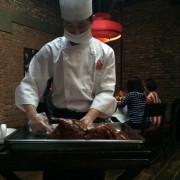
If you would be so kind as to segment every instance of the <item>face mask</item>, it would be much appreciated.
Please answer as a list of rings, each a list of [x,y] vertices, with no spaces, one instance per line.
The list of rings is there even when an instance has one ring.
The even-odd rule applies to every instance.
[[[64,36],[71,42],[79,44],[82,43],[88,42],[92,37],[91,31],[89,28],[88,30],[83,33],[82,33],[78,35],[74,35],[65,30],[64,31]]]

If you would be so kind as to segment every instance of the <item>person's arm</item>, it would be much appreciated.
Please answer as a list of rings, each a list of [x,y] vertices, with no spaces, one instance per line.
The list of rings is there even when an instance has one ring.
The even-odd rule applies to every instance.
[[[150,104],[154,102],[149,98],[146,98],[146,104]]]
[[[122,109],[131,101],[131,97],[130,93],[126,93],[128,94],[121,100],[123,101],[119,101],[117,105],[118,108]]]
[[[17,107],[24,111],[25,111],[23,107],[24,104],[30,104],[34,106],[35,108],[39,105],[39,100],[43,95],[47,84],[47,80],[51,77],[53,76],[52,70],[53,64],[53,59],[51,59],[51,49],[48,45],[44,45],[39,51],[32,59],[29,65],[28,71],[27,73],[21,82],[16,88],[15,95],[15,103]]]
[[[103,64],[102,68],[99,69],[97,68],[94,73],[95,75],[94,90],[93,88],[94,99],[90,107],[90,109],[95,109],[99,111],[100,112],[99,117],[105,119],[111,117],[114,112],[115,112],[117,104],[117,101],[115,97],[114,98],[114,93],[116,81],[115,64],[115,57],[114,52],[111,48],[107,47],[105,47],[104,50],[106,54],[104,54],[105,59],[102,60],[102,64]]]
[[[32,105],[28,104],[24,104],[23,107],[26,113],[27,117],[29,121],[28,122],[29,127],[30,125],[30,130],[34,133],[36,134],[48,132],[52,132],[53,129],[49,124],[48,118],[44,115],[37,112],[35,107]]]
[[[153,103],[153,93],[150,92],[146,98],[146,103],[149,104]]]
[[[25,112],[29,121],[29,125],[33,133],[39,133],[49,131],[51,130],[48,124],[48,120],[47,117],[43,116],[43,114],[38,114],[38,113],[36,109],[39,103],[39,99],[43,96],[44,91],[47,84],[47,80],[51,77],[52,77],[52,66],[53,60],[49,60],[51,56],[51,52],[49,46],[45,45],[33,58],[30,63],[28,71],[26,75],[21,82],[19,86],[17,86],[15,93],[15,102],[16,106]]]
[[[83,120],[86,125],[87,123],[88,128],[92,128],[93,127],[93,123],[95,119],[99,116],[101,112],[95,109],[90,109],[86,115],[81,119],[82,122]]]
[[[28,120],[33,119],[31,118],[37,114],[39,113],[37,112],[35,107],[32,105],[28,104],[24,104],[23,107],[26,113]]]

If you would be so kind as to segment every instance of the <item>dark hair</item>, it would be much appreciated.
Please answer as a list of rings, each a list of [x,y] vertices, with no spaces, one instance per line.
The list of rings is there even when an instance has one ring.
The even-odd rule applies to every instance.
[[[141,79],[137,76],[135,76],[130,78],[129,77],[127,84],[128,93],[129,92],[136,92],[143,93],[144,91],[144,90]]]
[[[157,85],[154,79],[150,78],[148,79],[146,79],[145,82],[146,88],[150,91],[156,91],[157,89]]]

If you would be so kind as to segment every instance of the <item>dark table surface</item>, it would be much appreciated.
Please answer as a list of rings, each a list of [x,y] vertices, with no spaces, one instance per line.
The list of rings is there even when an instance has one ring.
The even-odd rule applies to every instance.
[[[75,143],[70,141],[64,144],[60,139],[58,143],[53,141],[52,142],[45,139],[36,140],[36,138],[34,142],[34,137],[30,134],[26,134],[26,131],[19,130],[10,136],[10,140],[6,139],[6,144],[0,144],[0,173],[5,177],[15,178],[14,174],[9,172],[18,171],[43,171],[46,169],[53,169],[54,166],[58,170],[69,170],[67,171],[76,170],[94,170],[105,171],[109,169],[126,169],[127,175],[132,174],[136,175],[138,173],[143,169],[150,166],[150,158],[151,152],[144,148],[143,143],[143,139],[133,134],[132,140],[120,142],[119,140],[117,145],[115,141],[106,142],[104,141],[100,144],[97,142],[86,141]],[[117,123],[119,129],[131,132],[125,125]],[[50,146],[54,148],[46,148]]]
[[[143,148],[136,150],[118,150],[112,151],[114,150],[102,151],[103,150],[79,151],[75,150],[67,151],[61,150],[63,151],[35,151],[31,152],[21,151],[13,151],[4,145],[0,144],[0,174],[6,179],[20,180],[13,172],[16,171],[42,171],[46,172],[47,169],[54,169],[55,166],[57,170],[64,170],[70,172],[76,170],[86,170],[105,171],[109,169],[127,169],[117,178],[122,179],[131,179],[135,177],[142,170],[150,166],[149,158],[151,153],[147,150]]]
[[[63,140],[58,140],[58,142],[51,140],[34,137],[29,131],[27,132],[26,128],[19,129],[6,138],[5,143],[0,145],[0,170],[5,169],[14,171],[41,170],[51,166],[55,166],[61,169],[115,169],[119,168],[128,169],[144,168],[149,166],[150,151],[144,148],[143,143],[143,139],[132,132],[127,125],[120,123],[113,123],[113,125],[122,131],[126,131],[130,133],[129,136],[131,140],[125,141],[118,141],[118,142],[111,140],[107,142],[103,140],[97,142],[87,141],[71,141],[65,142],[65,144]]]
[[[9,150],[1,144],[0,159],[0,169],[6,170],[19,171],[31,171],[42,170],[50,166],[54,166],[58,167],[62,169],[92,169],[114,169],[118,168],[129,169],[144,168],[150,166],[149,159],[150,155],[150,151],[144,149],[128,151],[89,151],[67,151],[69,152],[64,151],[36,152],[26,152],[18,151],[14,152]]]

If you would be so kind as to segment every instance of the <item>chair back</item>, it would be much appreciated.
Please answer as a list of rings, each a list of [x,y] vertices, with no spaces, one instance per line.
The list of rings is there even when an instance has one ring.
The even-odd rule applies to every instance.
[[[146,104],[143,117],[143,123],[145,122],[146,118],[154,117],[159,116],[161,116],[161,121],[160,128],[163,128],[165,120],[165,115],[166,111],[167,103],[153,103],[149,104]],[[144,130],[145,130],[144,126],[142,126],[141,131],[142,136],[144,134]]]
[[[173,137],[178,140],[180,140],[180,98],[178,98],[174,100],[171,106],[171,118],[170,122],[171,124],[171,128],[172,132],[171,132]]]

